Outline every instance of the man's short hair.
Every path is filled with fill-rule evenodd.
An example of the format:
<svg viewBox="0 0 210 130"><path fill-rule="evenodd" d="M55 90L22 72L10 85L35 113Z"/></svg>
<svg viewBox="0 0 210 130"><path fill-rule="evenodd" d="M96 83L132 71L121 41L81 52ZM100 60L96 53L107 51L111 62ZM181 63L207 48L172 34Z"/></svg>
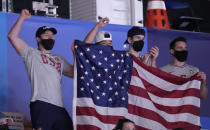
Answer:
<svg viewBox="0 0 210 130"><path fill-rule="evenodd" d="M185 42L186 43L187 43L187 39L184 37L177 37L172 41L171 42L169 48L170 49L174 49L176 45L176 42L181 41Z"/></svg>

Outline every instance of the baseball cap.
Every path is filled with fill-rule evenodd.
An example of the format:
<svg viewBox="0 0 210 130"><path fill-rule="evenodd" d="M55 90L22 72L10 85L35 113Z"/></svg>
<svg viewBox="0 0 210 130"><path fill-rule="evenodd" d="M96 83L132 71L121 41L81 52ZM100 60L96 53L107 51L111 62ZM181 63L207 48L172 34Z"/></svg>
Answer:
<svg viewBox="0 0 210 130"><path fill-rule="evenodd" d="M36 37L38 37L43 33L48 30L52 31L54 35L57 33L57 30L54 28L46 26L41 26L43 27L39 27L36 32Z"/></svg>
<svg viewBox="0 0 210 130"><path fill-rule="evenodd" d="M145 33L144 29L141 28L136 26L133 26L132 28L128 30L127 35L127 37L132 37L136 35L145 35ZM126 40L125 43L128 43L128 40Z"/></svg>
<svg viewBox="0 0 210 130"><path fill-rule="evenodd" d="M110 32L102 31L98 32L97 33L95 39L96 44L97 43L100 42L104 40L112 40L112 36Z"/></svg>

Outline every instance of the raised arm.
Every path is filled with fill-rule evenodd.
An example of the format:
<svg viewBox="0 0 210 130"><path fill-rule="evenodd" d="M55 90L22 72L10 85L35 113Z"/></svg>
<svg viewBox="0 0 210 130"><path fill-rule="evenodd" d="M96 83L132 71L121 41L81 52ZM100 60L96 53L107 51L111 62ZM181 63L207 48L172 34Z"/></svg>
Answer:
<svg viewBox="0 0 210 130"><path fill-rule="evenodd" d="M87 43L91 44L95 37L97 32L98 32L99 29L103 27L109 23L109 19L107 17L105 18L100 19L100 20L93 28L88 34L85 38L84 41L86 43Z"/></svg>
<svg viewBox="0 0 210 130"><path fill-rule="evenodd" d="M26 44L20 37L19 39L19 34L23 23L25 20L30 18L31 16L31 15L28 10L24 9L21 12L21 14L16 22L13 26L8 34L8 38L10 42L17 52L17 53L21 54L24 49L26 45Z"/></svg>

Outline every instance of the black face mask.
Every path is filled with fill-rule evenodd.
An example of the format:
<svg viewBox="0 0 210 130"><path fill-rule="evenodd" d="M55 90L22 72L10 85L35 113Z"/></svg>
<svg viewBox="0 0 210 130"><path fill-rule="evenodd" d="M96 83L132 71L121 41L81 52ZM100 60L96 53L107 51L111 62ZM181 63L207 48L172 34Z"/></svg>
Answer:
<svg viewBox="0 0 210 130"><path fill-rule="evenodd" d="M50 39L41 39L41 43L46 50L51 50L53 48L55 41L56 40Z"/></svg>
<svg viewBox="0 0 210 130"><path fill-rule="evenodd" d="M4 125L0 125L0 130L9 130L8 124L2 124Z"/></svg>
<svg viewBox="0 0 210 130"><path fill-rule="evenodd" d="M180 51L176 51L175 49L174 54L174 56L178 61L183 62L187 60L188 52L187 50Z"/></svg>
<svg viewBox="0 0 210 130"><path fill-rule="evenodd" d="M144 44L144 41L142 40L138 40L140 41L135 41L133 44L133 48L136 52L140 52L143 48Z"/></svg>

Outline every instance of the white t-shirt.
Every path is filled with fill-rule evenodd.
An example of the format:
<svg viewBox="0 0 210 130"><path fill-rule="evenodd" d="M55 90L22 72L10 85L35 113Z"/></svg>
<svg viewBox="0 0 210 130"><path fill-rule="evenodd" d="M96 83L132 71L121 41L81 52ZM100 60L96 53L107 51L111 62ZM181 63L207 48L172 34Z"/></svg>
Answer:
<svg viewBox="0 0 210 130"><path fill-rule="evenodd" d="M28 74L31 86L31 102L33 102L37 100L39 100L56 105L62 107L63 107L62 90L61 86L62 82L62 74L70 65L65 59L60 56L51 54L48 54L33 48L26 45L26 46L23 51L20 55L22 59L23 60Z"/></svg>

